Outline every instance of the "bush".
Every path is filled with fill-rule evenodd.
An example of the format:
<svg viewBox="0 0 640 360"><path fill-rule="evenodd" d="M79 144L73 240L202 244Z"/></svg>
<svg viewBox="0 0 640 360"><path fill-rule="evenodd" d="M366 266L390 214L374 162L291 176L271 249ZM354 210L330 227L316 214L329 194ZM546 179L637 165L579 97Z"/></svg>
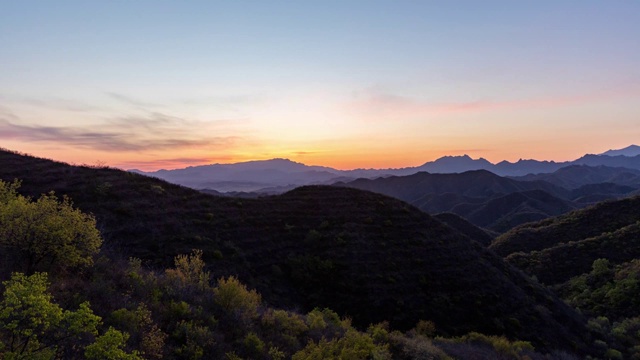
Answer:
<svg viewBox="0 0 640 360"><path fill-rule="evenodd" d="M99 232L96 227L96 221L93 216L85 214L78 209L74 208L70 200L64 196L61 202L53 193L43 194L35 203L30 199L17 194L18 182L9 184L0 180L0 248L16 255L13 259L19 259L19 265L27 274L31 274L38 270L65 269L73 267L84 267L93 264L93 257L98 251L102 242Z"/></svg>
<svg viewBox="0 0 640 360"><path fill-rule="evenodd" d="M218 279L218 284L213 290L215 303L222 307L226 312L237 315L244 319L252 319L257 317L257 310L261 302L261 295L254 290L249 290L236 278L232 276L231 277Z"/></svg>
<svg viewBox="0 0 640 360"><path fill-rule="evenodd" d="M5 289L0 305L0 344L3 349L0 357L11 358L48 358L50 354L58 352L72 356L74 350L87 343L97 332L97 327L101 322L101 318L93 313L88 303L82 303L76 311L64 310L58 305L53 302L53 297L47 292L48 282L46 273L36 273L30 276L19 273L14 273L10 280L3 282Z"/></svg>
<svg viewBox="0 0 640 360"><path fill-rule="evenodd" d="M203 251L201 250L194 249L190 255L179 255L174 258L175 269L167 269L166 274L169 280L175 282L180 288L193 287L198 290L203 291L210 288L209 279L210 281L210 273L204 270L205 264L202 258Z"/></svg>

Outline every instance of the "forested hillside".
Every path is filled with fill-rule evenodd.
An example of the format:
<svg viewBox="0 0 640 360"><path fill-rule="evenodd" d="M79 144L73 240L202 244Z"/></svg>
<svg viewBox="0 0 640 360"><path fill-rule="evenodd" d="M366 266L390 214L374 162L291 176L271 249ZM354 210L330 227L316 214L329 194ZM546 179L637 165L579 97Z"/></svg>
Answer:
<svg viewBox="0 0 640 360"><path fill-rule="evenodd" d="M280 196L252 200L216 197L147 177L107 168L77 167L2 151L0 177L6 181L21 179L20 193L34 197L52 190L59 196L69 196L80 211L93 214L104 241L100 257L104 268L90 267L91 276L119 278L123 275L100 273L116 262L121 272L129 257L139 258L153 280L158 272L171 267L176 256L198 250L210 279L235 277L260 293L265 304L285 309L297 309L307 312L317 308L330 308L363 330L372 324L388 321L392 329L407 330L424 320L434 325L439 335L462 336L473 331L527 341L540 350L590 351L590 335L581 316L558 300L551 292L525 277L474 240L403 202L372 193L338 187L304 187ZM96 289L98 298L121 297L115 288L105 294ZM63 286L79 286L86 278ZM11 269L4 267L5 279ZM144 298L137 299L148 305Z"/></svg>
<svg viewBox="0 0 640 360"><path fill-rule="evenodd" d="M551 286L566 302L590 317L589 327L605 336L618 349L620 357L636 359L640 357L640 338L637 333L640 328L640 316L638 300L640 296L640 273L638 266L640 255L640 197L605 202L555 218L520 226L497 238L489 247L510 262L541 282Z"/></svg>

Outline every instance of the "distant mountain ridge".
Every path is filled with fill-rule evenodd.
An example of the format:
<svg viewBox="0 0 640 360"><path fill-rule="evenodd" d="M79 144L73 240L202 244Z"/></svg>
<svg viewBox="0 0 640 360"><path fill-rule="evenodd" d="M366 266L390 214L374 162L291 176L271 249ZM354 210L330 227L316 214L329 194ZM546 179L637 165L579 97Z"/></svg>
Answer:
<svg viewBox="0 0 640 360"><path fill-rule="evenodd" d="M627 147L622 149L614 150L609 150L599 155L615 156L619 156L621 155L623 156L632 157L640 155L640 146L635 145L631 145Z"/></svg>
<svg viewBox="0 0 640 360"><path fill-rule="evenodd" d="M559 169L552 173L530 174L519 177L511 177L514 179L524 181L530 181L541 180L569 189L576 189L585 185L603 183L611 183L640 188L640 170L630 168L618 167L613 167L601 165L596 166L582 165L571 165Z"/></svg>
<svg viewBox="0 0 640 360"><path fill-rule="evenodd" d="M270 194L283 192L302 185L329 184L340 181L345 182L359 178L370 178L411 175L419 172L440 173L460 173L473 170L486 170L501 176L525 176L532 174L552 173L564 167L576 165L619 167L640 171L640 159L639 146L632 145L624 149L611 150L599 155L588 154L573 161L562 162L529 160L520 160L516 162L503 161L494 164L483 158L473 159L469 155L455 156L446 156L419 166L393 169L364 169L340 170L323 166L311 166L281 158L267 160L251 161L232 164L217 164L194 166L181 169L146 172L138 170L129 170L139 173L197 189L207 189L223 192L261 192Z"/></svg>

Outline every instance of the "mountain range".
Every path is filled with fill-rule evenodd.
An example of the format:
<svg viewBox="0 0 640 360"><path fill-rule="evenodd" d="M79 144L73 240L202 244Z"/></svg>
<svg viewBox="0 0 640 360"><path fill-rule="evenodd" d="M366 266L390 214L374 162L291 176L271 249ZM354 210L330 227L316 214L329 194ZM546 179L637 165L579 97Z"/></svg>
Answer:
<svg viewBox="0 0 640 360"><path fill-rule="evenodd" d="M487 170L497 175L518 177L533 174L552 173L563 168L576 165L616 167L640 171L640 146L632 145L624 149L608 151L598 155L586 155L573 161L562 162L529 160L520 160L516 162L504 161L494 164L482 158L473 159L467 155L459 156L446 156L419 166L395 169L364 169L342 170L321 166L310 166L285 159L275 159L260 161L252 161L233 164L217 164L188 167L181 169L146 172L135 170L130 171L163 179L167 181L197 189L208 189L223 193L254 192L264 194L273 194L282 193L298 186L314 184L331 184L339 181L346 182L360 178L373 178L389 176L402 176L414 174L418 172L441 173L459 173L472 170Z"/></svg>

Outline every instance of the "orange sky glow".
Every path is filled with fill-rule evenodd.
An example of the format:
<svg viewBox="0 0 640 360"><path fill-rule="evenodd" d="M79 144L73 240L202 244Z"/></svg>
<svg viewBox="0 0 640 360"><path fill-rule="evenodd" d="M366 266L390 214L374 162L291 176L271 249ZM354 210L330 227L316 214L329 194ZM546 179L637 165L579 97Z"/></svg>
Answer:
<svg viewBox="0 0 640 360"><path fill-rule="evenodd" d="M75 164L101 164L124 169L157 170L209 164L285 158L311 165L322 165L341 169L411 167L448 155L466 155L495 162L529 159L564 161L640 143L640 27L640 3L505 2L399 2L357 1L331 3L305 2L283 4L228 2L85 2L82 6L64 0L31 6L24 2L9 3L0 14L0 147Z"/></svg>

